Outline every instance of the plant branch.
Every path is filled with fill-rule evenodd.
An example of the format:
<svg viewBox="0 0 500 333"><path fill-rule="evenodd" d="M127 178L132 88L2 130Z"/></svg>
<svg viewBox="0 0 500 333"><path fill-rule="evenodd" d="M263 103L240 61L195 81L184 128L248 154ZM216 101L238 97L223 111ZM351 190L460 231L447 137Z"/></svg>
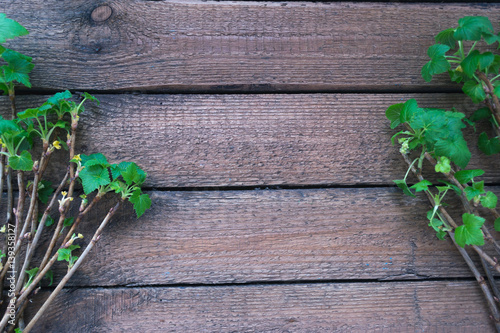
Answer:
<svg viewBox="0 0 500 333"><path fill-rule="evenodd" d="M90 242L87 246L84 251L76 262L60 282L45 302L25 328L22 333L28 333L39 319L53 300L59 293L67 282L73 275L85 259L88 254L93 247L100 238L100 236L104 228L119 207L121 202L118 202L114 207L110 209L108 213L99 226Z"/></svg>

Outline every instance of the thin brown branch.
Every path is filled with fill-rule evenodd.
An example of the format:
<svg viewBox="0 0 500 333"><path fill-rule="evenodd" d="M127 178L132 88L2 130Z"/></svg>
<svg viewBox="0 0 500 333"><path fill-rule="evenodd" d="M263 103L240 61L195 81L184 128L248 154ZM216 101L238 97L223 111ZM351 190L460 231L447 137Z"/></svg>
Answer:
<svg viewBox="0 0 500 333"><path fill-rule="evenodd" d="M35 324L40 318L46 310L53 300L59 293L68 281L73 275L85 259L90 251L94 246L99 239L102 232L104 228L119 207L121 202L118 202L114 207L110 209L108 213L99 226L90 242L85 249L76 262L60 282L32 319L28 324L22 332L27 333L31 331Z"/></svg>

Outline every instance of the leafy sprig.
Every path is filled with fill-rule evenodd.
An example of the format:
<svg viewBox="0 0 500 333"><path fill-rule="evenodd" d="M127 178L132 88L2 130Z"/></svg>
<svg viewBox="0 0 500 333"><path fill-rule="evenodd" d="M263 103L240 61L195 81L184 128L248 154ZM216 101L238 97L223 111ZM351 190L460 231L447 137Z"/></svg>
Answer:
<svg viewBox="0 0 500 333"><path fill-rule="evenodd" d="M491 122L496 132L496 136L490 139L485 132L481 133L478 144L481 151L487 155L495 154L500 152L500 107L499 103L500 91L499 75L500 67L500 55L494 53L489 50L482 52L478 49L480 41L493 46L500 41L500 34L496 34L490 21L487 17L477 16L467 16L459 19L457 27L444 30L437 34L435 38L436 44L430 46L427 53L430 59L422 68L421 73L425 81L430 82L435 75L448 72L451 81L462 84L462 91L471 98L474 103L484 102L487 106L476 111L470 121L475 121L487 119Z"/></svg>

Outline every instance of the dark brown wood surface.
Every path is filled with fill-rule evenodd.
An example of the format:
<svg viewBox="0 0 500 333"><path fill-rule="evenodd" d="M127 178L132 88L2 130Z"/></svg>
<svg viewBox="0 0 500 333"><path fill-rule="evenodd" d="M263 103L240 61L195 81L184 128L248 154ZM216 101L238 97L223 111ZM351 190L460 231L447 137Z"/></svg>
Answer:
<svg viewBox="0 0 500 333"><path fill-rule="evenodd" d="M17 99L19 110L41 103L46 94L65 89L94 92L102 102L100 106L89 106L82 116L78 153L104 152L112 162L135 160L148 172L147 189L153 200L153 208L137 221L130 206L121 209L89 257L37 328L37 332L471 332L493 331L480 289L450 241L438 241L424 218L429 204L421 197L411 201L393 186L392 179L402 178L407 169L389 138L394 134L383 114L388 106L415 97L421 106L459 109L470 115L477 107L460 93L460 86L448 84L447 75L425 84L419 71L427 59L426 50L438 32L453 25L464 15L489 15L496 28L500 19L499 3L435 3L353 2L149 1L12 1L0 0L0 10L24 25L31 33L6 45L33 57L32 90L22 90ZM469 168L483 167L488 186L500 184L499 158L480 155L471 140L472 160ZM107 207L105 203L84 222L85 243ZM8 114L9 100L2 98L0 108ZM45 297L50 288L44 287L33 302ZM65 269L58 263L56 281ZM469 129L467 138L477 136Z"/></svg>
<svg viewBox="0 0 500 333"><path fill-rule="evenodd" d="M479 107L460 94L260 94L256 95L96 95L102 102L100 107L88 106L82 117L81 133L77 152L88 154L102 151L111 161L136 160L148 173L147 187L202 187L292 185L351 185L376 184L393 185L392 180L403 178L407 168L396 147L391 145L390 138L396 131L390 129L384 111L389 106L415 97L423 107L455 108L470 114ZM475 156L469 168L483 167L486 171L484 179L490 183L500 180L500 161L495 157L488 157L479 153L475 145L476 134L471 129L467 132L471 142L470 147ZM38 105L44 99L19 96L17 105L21 109ZM1 109L8 110L6 99Z"/></svg>
<svg viewBox="0 0 500 333"><path fill-rule="evenodd" d="M84 0L61 2L56 0L11 2L0 1L0 7L9 16L21 22L32 33L15 44L21 52L32 55L36 64L32 80L35 88L52 89L213 91L247 91L396 90L412 88L432 89L450 87L446 76L429 85L419 76L422 65L428 61L426 51L439 31L457 24L458 19L465 15L485 15L497 23L500 18L500 4L449 4L349 3L157 1L134 0L101 2ZM108 19L105 8L92 13L101 5L110 6L111 14Z"/></svg>
<svg viewBox="0 0 500 333"><path fill-rule="evenodd" d="M425 281L427 282L343 283L277 285L217 286L186 288L182 287L172 288L161 287L149 288L117 288L109 289L97 288L68 290L55 302L55 306L35 332L202 332L360 332L441 332L478 333L493 332L476 282L464 281ZM455 300L458 293L460 301Z"/></svg>
<svg viewBox="0 0 500 333"><path fill-rule="evenodd" d="M408 201L399 190L383 188L359 189L337 189L155 192L150 193L153 203L152 209L139 220L135 220L130 205L123 209L106 230L90 258L69 283L74 286L119 286L190 284L248 283L260 281L287 282L345 280L398 280L440 278L464 278L473 276L450 240L438 241L424 216L430 208L423 197ZM83 234L90 234L90 230L96 227L98 212L86 228L81 229ZM100 206L96 212L107 210L106 206ZM65 274L63 268L56 276ZM493 219L486 224L491 227Z"/></svg>

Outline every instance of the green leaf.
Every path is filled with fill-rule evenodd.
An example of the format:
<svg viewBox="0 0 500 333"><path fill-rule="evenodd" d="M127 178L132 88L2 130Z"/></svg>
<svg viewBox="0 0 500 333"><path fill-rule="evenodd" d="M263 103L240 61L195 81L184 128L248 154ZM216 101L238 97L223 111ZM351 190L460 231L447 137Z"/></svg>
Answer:
<svg viewBox="0 0 500 333"><path fill-rule="evenodd" d="M49 215L48 215L46 220L45 222L45 226L48 227L52 226L55 222L55 220Z"/></svg>
<svg viewBox="0 0 500 333"><path fill-rule="evenodd" d="M480 53L478 50L474 50L462 61L460 65L463 70L464 73L469 77L473 77L473 76L479 65L480 57Z"/></svg>
<svg viewBox="0 0 500 333"><path fill-rule="evenodd" d="M398 103L400 104L395 104L390 106L387 109L385 113L387 119L391 121L391 129L393 129L399 125L400 123L400 115L404 105L403 103Z"/></svg>
<svg viewBox="0 0 500 333"><path fill-rule="evenodd" d="M111 182L108 169L103 167L100 165L93 165L87 166L79 173L79 176L82 181L82 183L85 194L88 194L99 188L99 186L103 186L107 185Z"/></svg>
<svg viewBox="0 0 500 333"><path fill-rule="evenodd" d="M500 97L500 85L499 85L495 87L493 91L494 94L498 97Z"/></svg>
<svg viewBox="0 0 500 333"><path fill-rule="evenodd" d="M474 179L474 177L478 177L484 174L484 171L480 169L473 169L471 170L465 170L457 171L454 175L457 180L460 184L466 184Z"/></svg>
<svg viewBox="0 0 500 333"><path fill-rule="evenodd" d="M142 170L136 164L132 162L127 167L121 174L124 180L129 186L133 184L141 185L145 180L146 178L146 173Z"/></svg>
<svg viewBox="0 0 500 333"><path fill-rule="evenodd" d="M436 142L435 147L435 151L437 155L443 156L447 157L457 165L462 168L466 168L466 167L470 160L471 154L467 146L467 142L462 138L464 137L454 138L449 137L446 139L440 140Z"/></svg>
<svg viewBox="0 0 500 333"><path fill-rule="evenodd" d="M52 183L49 181L43 180L39 183L38 192L38 197L40 201L44 204L48 204L47 203L54 190L52 187Z"/></svg>
<svg viewBox="0 0 500 333"><path fill-rule="evenodd" d="M482 206L486 208L492 209L496 208L497 203L498 199L496 195L492 192L488 191L485 196L482 196L480 200Z"/></svg>
<svg viewBox="0 0 500 333"><path fill-rule="evenodd" d="M416 197L411 191L407 185L405 180L403 179L399 180L393 180L394 183L401 189L402 189L405 194L410 196L412 197Z"/></svg>
<svg viewBox="0 0 500 333"><path fill-rule="evenodd" d="M26 272L28 275L28 280L25 285L24 287L26 287L30 285L33 281L34 277L35 277L39 270L39 267L36 267L30 270L26 270Z"/></svg>
<svg viewBox="0 0 500 333"><path fill-rule="evenodd" d="M485 219L478 216L472 214L464 213L462 217L463 224L455 229L455 239L458 245L462 247L466 245L476 245L480 246L484 245L484 237L481 228L485 221Z"/></svg>
<svg viewBox="0 0 500 333"><path fill-rule="evenodd" d="M451 66L444 56L432 59L428 62L422 67L421 74L423 78L426 82L430 82L432 80L432 76L446 72L451 68Z"/></svg>
<svg viewBox="0 0 500 333"><path fill-rule="evenodd" d="M0 13L0 43L4 43L7 39L11 39L28 34L28 32L22 25L15 21L6 17L5 13Z"/></svg>
<svg viewBox="0 0 500 333"><path fill-rule="evenodd" d="M451 161L445 156L440 156L438 160L437 159L437 163L435 166L435 171L438 172L445 173L445 174L450 172L451 170Z"/></svg>
<svg viewBox="0 0 500 333"><path fill-rule="evenodd" d="M71 227L74 222L74 217L69 217L71 218L65 218L63 222L63 226L66 227Z"/></svg>
<svg viewBox="0 0 500 333"><path fill-rule="evenodd" d="M457 41L454 37L454 35L455 29L451 28L444 30L437 34L435 38L435 42L440 43L446 45L451 49L453 49L456 45Z"/></svg>
<svg viewBox="0 0 500 333"><path fill-rule="evenodd" d="M421 181L417 183L410 187L410 189L415 189L416 192L424 191L428 190L428 186L432 186L432 183L429 181L424 179L424 180Z"/></svg>
<svg viewBox="0 0 500 333"><path fill-rule="evenodd" d="M492 63L488 69L488 72L496 74L499 74L500 66L500 55L494 55L494 59Z"/></svg>
<svg viewBox="0 0 500 333"><path fill-rule="evenodd" d="M82 164L82 165L86 167L97 166L101 166L104 168L110 167L110 165L104 155L100 153L97 153L89 155L81 154Z"/></svg>
<svg viewBox="0 0 500 333"><path fill-rule="evenodd" d="M496 219L495 218L494 225L494 229L498 232L500 232L500 217Z"/></svg>
<svg viewBox="0 0 500 333"><path fill-rule="evenodd" d="M151 200L147 194L142 194L142 192L139 188L134 191L132 195L130 196L129 201L134 204L134 208L136 212L138 218L143 215L145 211L151 207Z"/></svg>
<svg viewBox="0 0 500 333"><path fill-rule="evenodd" d="M471 121L475 122L491 118L491 112L488 107L482 107L474 112L472 116L470 118Z"/></svg>
<svg viewBox="0 0 500 333"><path fill-rule="evenodd" d="M22 151L20 155L18 155L10 156L8 159L10 167L14 170L31 171L33 167L33 161L31 155L28 151Z"/></svg>
<svg viewBox="0 0 500 333"><path fill-rule="evenodd" d="M475 103L479 103L486 99L486 94L482 85L482 83L478 83L474 80L470 80L465 83L462 88L463 92L469 96L472 100Z"/></svg>
<svg viewBox="0 0 500 333"><path fill-rule="evenodd" d="M476 41L480 40L483 32L488 33L493 32L493 27L490 21L487 17L477 16L467 16L462 18L458 20L459 25L454 34L454 38L458 40L465 40Z"/></svg>
<svg viewBox="0 0 500 333"><path fill-rule="evenodd" d="M83 95L83 97L89 100L94 102L98 105L100 105L100 101L95 97L86 92L84 92Z"/></svg>
<svg viewBox="0 0 500 333"><path fill-rule="evenodd" d="M435 44L435 45L430 46L427 51L428 56L432 59L445 57L446 51L447 53L450 49L450 47L446 45L439 44Z"/></svg>
<svg viewBox="0 0 500 333"><path fill-rule="evenodd" d="M486 133L482 132L484 133L481 133L478 139L478 146L481 151L485 154L487 155L491 155L496 154L500 152L500 140L496 137L489 139Z"/></svg>
<svg viewBox="0 0 500 333"><path fill-rule="evenodd" d="M49 270L44 277L45 279L49 279L49 283L48 286L52 286L53 282L53 271L51 270Z"/></svg>
<svg viewBox="0 0 500 333"><path fill-rule="evenodd" d="M48 99L47 102L52 105L59 105L59 102L64 100L69 99L73 96L72 95L70 91L66 90L66 91L57 93L53 96Z"/></svg>
<svg viewBox="0 0 500 333"><path fill-rule="evenodd" d="M485 193L484 186L484 181L479 181L481 182L476 182L472 184L472 186L467 187L464 189L467 199L470 200L474 199L477 196Z"/></svg>
<svg viewBox="0 0 500 333"><path fill-rule="evenodd" d="M495 58L494 54L491 52L485 52L479 55L479 69L482 70L483 70L490 67L493 63Z"/></svg>
<svg viewBox="0 0 500 333"><path fill-rule="evenodd" d="M57 260L60 261L70 261L71 254L71 250L68 248L63 248L58 250L58 256Z"/></svg>
<svg viewBox="0 0 500 333"><path fill-rule="evenodd" d="M6 51L2 53L2 57L8 64L7 66L3 66L4 70L4 75L6 82L10 82L15 81L21 83L31 89L31 84L29 81L29 74L34 67L34 66L31 62L32 58L15 51L7 49Z"/></svg>
<svg viewBox="0 0 500 333"><path fill-rule="evenodd" d="M416 99L410 99L403 104L400 115L400 122L403 123L411 121L415 113L417 113L419 110Z"/></svg>

